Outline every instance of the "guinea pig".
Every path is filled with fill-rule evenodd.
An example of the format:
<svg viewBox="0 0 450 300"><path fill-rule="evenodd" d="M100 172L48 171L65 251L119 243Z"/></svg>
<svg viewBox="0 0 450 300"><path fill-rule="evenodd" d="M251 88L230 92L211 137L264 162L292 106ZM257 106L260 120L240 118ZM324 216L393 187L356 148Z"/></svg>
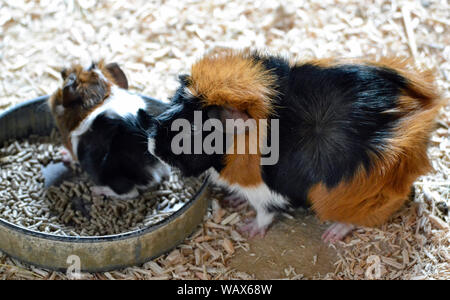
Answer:
<svg viewBox="0 0 450 300"><path fill-rule="evenodd" d="M144 120L147 113L147 103L143 98L128 91L128 82L124 73L116 63L106 64L102 61L97 64L93 63L90 67L84 68L77 64L62 70L63 85L49 99L48 103L57 126L61 134L63 143L67 150L64 154L67 161L72 159L79 162L82 169L87 172L96 185L90 189L95 195L102 195L125 199L139 196L138 188L145 188L158 183L170 173L168 167L153 156L147 150L147 128Z"/></svg>
<svg viewBox="0 0 450 300"><path fill-rule="evenodd" d="M436 89L432 72L417 69L407 59L387 58L372 61L361 59L329 59L291 62L284 58L253 51L226 50L219 53L207 54L192 66L190 75L180 75L180 85L172 99L171 108L153 120L153 129L149 134L149 152L188 175L197 175L208 170L210 180L247 200L256 211L256 218L240 228L251 237L264 234L278 212L291 207L310 206L320 220L334 222L322 237L324 241L330 242L342 239L357 225L375 226L383 223L407 201L414 180L432 169L426 152L430 134L434 126L434 119L444 102ZM246 151L236 151L238 139L243 137ZM183 148L192 151L179 151L180 127L183 132ZM209 142L216 151L200 151ZM234 126L225 126L229 120L234 121ZM215 142L211 142L214 129L218 132L214 136ZM257 143L257 151L249 151Z"/></svg>

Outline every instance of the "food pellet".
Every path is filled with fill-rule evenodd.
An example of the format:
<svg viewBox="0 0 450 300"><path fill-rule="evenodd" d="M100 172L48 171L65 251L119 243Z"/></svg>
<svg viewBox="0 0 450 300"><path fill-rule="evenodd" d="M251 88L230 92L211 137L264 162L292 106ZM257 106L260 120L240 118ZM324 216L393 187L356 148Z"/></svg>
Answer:
<svg viewBox="0 0 450 300"><path fill-rule="evenodd" d="M48 164L61 162L57 134L53 133L50 137L31 136L26 140L5 142L0 150L0 214L5 220L32 230L63 236L97 236L117 234L144 228L160 222L178 210L189 201L202 184L202 178L182 178L177 170L173 170L169 180L149 190L141 191L139 196L134 199L122 200L101 196L93 196L89 190L94 185L86 174L73 164L72 168L74 175L72 179L64 181L58 185L44 189L45 180L42 173L42 168Z"/></svg>

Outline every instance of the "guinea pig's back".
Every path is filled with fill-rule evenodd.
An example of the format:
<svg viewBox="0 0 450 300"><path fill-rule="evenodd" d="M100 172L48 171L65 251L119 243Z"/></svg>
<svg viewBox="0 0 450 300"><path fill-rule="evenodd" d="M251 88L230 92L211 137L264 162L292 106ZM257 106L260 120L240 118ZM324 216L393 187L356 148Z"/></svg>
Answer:
<svg viewBox="0 0 450 300"><path fill-rule="evenodd" d="M396 102L400 95L405 83L401 76L370 66L350 64L328 67L319 66L311 64L303 64L293 68L289 77L287 91L280 104L281 108L277 110L280 122L280 162L287 174L298 174L303 177L307 176L309 182L321 181L332 187L344 179L351 177L361 163L369 169L371 162L370 153L380 151L386 138L392 136L392 131L398 119L398 115L385 113L396 108Z"/></svg>
<svg viewBox="0 0 450 300"><path fill-rule="evenodd" d="M375 173L387 180L386 174L393 174L395 169L401 168L404 172L389 180L396 182L401 193L408 192L414 178L429 171L429 163L426 154L427 142L433 127L433 121L442 103L436 89L430 72L408 69L407 65L394 60L398 69L390 68L382 64L358 63L329 64L329 65L306 63L293 67L288 82L289 88L277 111L280 121L280 159L278 165L264 167L265 176L270 185L278 187L281 193L298 199L302 202L311 197L309 190L320 183L327 190L331 190L345 182L351 182L360 174L368 185L381 182L379 178L372 178L372 183L367 179Z"/></svg>

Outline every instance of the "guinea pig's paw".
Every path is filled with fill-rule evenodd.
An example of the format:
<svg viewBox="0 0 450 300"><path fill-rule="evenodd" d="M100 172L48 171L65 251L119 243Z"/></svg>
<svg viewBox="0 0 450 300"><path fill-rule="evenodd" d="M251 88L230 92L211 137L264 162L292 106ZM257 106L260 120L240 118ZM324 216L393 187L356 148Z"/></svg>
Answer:
<svg viewBox="0 0 450 300"><path fill-rule="evenodd" d="M243 204L247 202L247 199L237 194L233 193L223 197L222 203L227 206L234 208L236 208Z"/></svg>
<svg viewBox="0 0 450 300"><path fill-rule="evenodd" d="M238 229L241 233L246 235L251 239L259 235L262 239L263 238L267 232L269 226L259 226L256 219L257 218L253 219L246 220L246 223L240 226Z"/></svg>
<svg viewBox="0 0 450 300"><path fill-rule="evenodd" d="M110 197L123 200L136 198L139 194L138 190L134 187L130 192L123 194L118 194L113 191L110 187L106 186L94 186L90 188L91 191L94 196L103 196Z"/></svg>
<svg viewBox="0 0 450 300"><path fill-rule="evenodd" d="M341 223L335 222L337 223L334 223L326 230L322 236L322 240L327 243L334 243L338 241L341 241L345 237L352 232L355 227L355 226L351 224Z"/></svg>
<svg viewBox="0 0 450 300"><path fill-rule="evenodd" d="M171 170L169 166L167 164L163 163L162 162L158 169L162 180L166 180L170 179Z"/></svg>
<svg viewBox="0 0 450 300"><path fill-rule="evenodd" d="M168 180L170 177L170 169L167 165L162 163L158 163L157 165L151 168L148 168L148 171L151 175L151 181L150 181L148 186L153 187L159 184L163 181Z"/></svg>
<svg viewBox="0 0 450 300"><path fill-rule="evenodd" d="M89 188L91 189L90 190L94 197L95 196L107 196L106 194L110 193L111 191L112 190L108 187L104 186L93 186Z"/></svg>

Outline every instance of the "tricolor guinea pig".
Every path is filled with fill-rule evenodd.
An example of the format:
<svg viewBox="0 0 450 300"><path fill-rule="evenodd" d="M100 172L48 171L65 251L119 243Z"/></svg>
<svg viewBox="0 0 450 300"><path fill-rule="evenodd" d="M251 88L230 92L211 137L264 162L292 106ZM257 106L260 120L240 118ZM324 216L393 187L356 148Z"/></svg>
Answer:
<svg viewBox="0 0 450 300"><path fill-rule="evenodd" d="M207 55L192 65L191 74L180 76L180 86L173 97L171 107L152 121L154 129L149 134L149 151L169 164L178 167L187 175L197 175L207 170L212 181L248 200L257 213L256 219L240 228L251 236L265 233L277 212L290 207L309 205L321 220L336 222L322 235L325 241L341 240L355 225L374 226L384 223L407 200L414 180L431 169L426 150L435 117L444 103L435 87L432 71L420 71L403 58L386 58L375 61L351 59L347 60L331 59L300 62L290 62L285 58L248 51L226 51ZM243 137L246 152L237 152L238 140ZM227 121L234 121L234 126L226 126ZM248 150L257 143L256 152Z"/></svg>
<svg viewBox="0 0 450 300"><path fill-rule="evenodd" d="M127 91L128 82L124 73L116 63L106 64L100 62L87 68L78 65L62 70L63 85L49 99L49 107L61 134L64 146L69 150L65 153L66 158L78 161L82 169L87 172L96 185L92 189L93 194L124 198L132 198L138 196L138 188L144 188L159 182L169 174L169 168L147 151L147 128L143 118L147 113L147 104L143 98Z"/></svg>

